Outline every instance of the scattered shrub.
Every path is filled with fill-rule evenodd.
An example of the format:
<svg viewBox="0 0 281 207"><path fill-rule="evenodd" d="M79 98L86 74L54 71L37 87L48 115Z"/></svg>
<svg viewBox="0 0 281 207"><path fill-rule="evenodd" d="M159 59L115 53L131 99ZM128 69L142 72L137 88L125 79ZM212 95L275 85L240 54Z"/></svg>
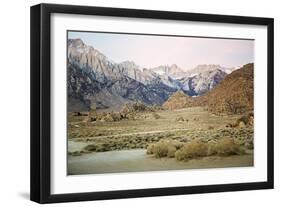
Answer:
<svg viewBox="0 0 281 207"><path fill-rule="evenodd" d="M73 112L73 116L82 116L81 112Z"/></svg>
<svg viewBox="0 0 281 207"><path fill-rule="evenodd" d="M177 150L175 146L173 146L171 142L167 142L163 141L164 142L159 142L154 145L153 150L153 154L154 154L156 158L167 157L174 157L175 155L176 150Z"/></svg>
<svg viewBox="0 0 281 207"><path fill-rule="evenodd" d="M245 125L248 124L249 120L249 117L247 116L244 116L240 117L238 120L237 118L236 124L239 125L242 121Z"/></svg>
<svg viewBox="0 0 281 207"><path fill-rule="evenodd" d="M82 151L75 151L73 152L68 152L68 155L74 156L78 156L82 155Z"/></svg>
<svg viewBox="0 0 281 207"><path fill-rule="evenodd" d="M168 157L172 158L175 157L175 153L177 150L177 148L176 147L172 145L168 145L168 149L167 156Z"/></svg>
<svg viewBox="0 0 281 207"><path fill-rule="evenodd" d="M228 123L228 125L227 123L225 127L230 128L234 127L232 123Z"/></svg>
<svg viewBox="0 0 281 207"><path fill-rule="evenodd" d="M254 112L249 112L248 115L248 117L254 117Z"/></svg>
<svg viewBox="0 0 281 207"><path fill-rule="evenodd" d="M177 150L183 147L184 143L176 140L174 140L173 139L172 144Z"/></svg>
<svg viewBox="0 0 281 207"><path fill-rule="evenodd" d="M97 147L97 145L95 144L91 144L86 146L85 145L84 150L89 151L95 151Z"/></svg>
<svg viewBox="0 0 281 207"><path fill-rule="evenodd" d="M208 129L209 130L213 130L215 128L213 126L209 126Z"/></svg>
<svg viewBox="0 0 281 207"><path fill-rule="evenodd" d="M253 126L254 124L254 117L250 117L250 120L248 124L249 126Z"/></svg>
<svg viewBox="0 0 281 207"><path fill-rule="evenodd" d="M246 125L243 121L240 121L238 125L239 128L243 128L247 126Z"/></svg>
<svg viewBox="0 0 281 207"><path fill-rule="evenodd" d="M110 149L110 147L108 143L104 143L97 145L96 152L103 152L111 150Z"/></svg>
<svg viewBox="0 0 281 207"><path fill-rule="evenodd" d="M219 140L215 147L216 153L219 155L223 156L234 155L240 154L242 153L242 149L241 151L239 144L235 143L236 142L232 139L228 138L223 138Z"/></svg>
<svg viewBox="0 0 281 207"><path fill-rule="evenodd" d="M97 117L93 117L95 116L91 117L89 116L87 119L88 122L93 122L97 120Z"/></svg>
<svg viewBox="0 0 281 207"><path fill-rule="evenodd" d="M158 119L160 119L161 118L159 114L155 113L152 113L153 118Z"/></svg>
<svg viewBox="0 0 281 207"><path fill-rule="evenodd" d="M217 154L216 145L215 143L208 143L208 151L207 155L209 156L216 155Z"/></svg>
<svg viewBox="0 0 281 207"><path fill-rule="evenodd" d="M253 141L251 140L246 142L245 143L245 147L248 149L252 150L254 147Z"/></svg>
<svg viewBox="0 0 281 207"><path fill-rule="evenodd" d="M175 158L179 161L181 161L185 159L185 156L183 150L177 150L175 153Z"/></svg>
<svg viewBox="0 0 281 207"><path fill-rule="evenodd" d="M85 151L89 151L91 152L93 151L98 152L102 152L109 151L110 149L110 147L108 143L100 143L98 144L92 144L88 145L85 147L84 148Z"/></svg>
<svg viewBox="0 0 281 207"><path fill-rule="evenodd" d="M147 150L147 154L154 154L156 158L165 157L175 157L175 152L183 146L183 143L179 142L180 141L170 140L161 140L156 143L148 145Z"/></svg>
<svg viewBox="0 0 281 207"><path fill-rule="evenodd" d="M154 144L151 144L147 146L147 150L146 153L149 154L153 154L154 146Z"/></svg>
<svg viewBox="0 0 281 207"><path fill-rule="evenodd" d="M176 121L181 122L185 121L183 120L185 119L181 116L177 117L176 116Z"/></svg>
<svg viewBox="0 0 281 207"><path fill-rule="evenodd" d="M175 153L175 156L177 160L186 160L194 158L199 157L207 156L208 152L208 146L207 144L200 141L194 140L189 143L186 144L180 149Z"/></svg>
<svg viewBox="0 0 281 207"><path fill-rule="evenodd" d="M153 148L153 153L157 158L166 157L168 153L168 144L165 142L159 142L155 144Z"/></svg>

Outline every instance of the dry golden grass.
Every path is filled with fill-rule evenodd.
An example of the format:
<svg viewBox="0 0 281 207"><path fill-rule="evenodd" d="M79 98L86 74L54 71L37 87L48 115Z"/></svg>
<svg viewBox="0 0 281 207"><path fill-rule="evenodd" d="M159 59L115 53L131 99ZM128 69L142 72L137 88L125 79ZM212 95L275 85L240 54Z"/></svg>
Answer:
<svg viewBox="0 0 281 207"><path fill-rule="evenodd" d="M155 144L151 144L149 145L148 145L146 153L149 154L153 154L153 152Z"/></svg>
<svg viewBox="0 0 281 207"><path fill-rule="evenodd" d="M157 158L166 157L168 153L168 145L169 147L168 143L164 142L159 142L155 144L153 148L153 153Z"/></svg>
<svg viewBox="0 0 281 207"><path fill-rule="evenodd" d="M184 160L185 161L192 159L201 157L217 155L222 156L226 156L244 154L244 150L240 146L240 145L230 138L221 138L217 143L213 142L205 143L197 139L191 141L187 143L183 143L175 140L161 140L156 143L148 145L147 150L147 154L153 154L157 158L166 157L175 158L180 161Z"/></svg>
<svg viewBox="0 0 281 207"><path fill-rule="evenodd" d="M243 152L243 150L239 147L241 146L232 139L230 138L223 138L219 140L215 147L216 154L221 155L219 156L224 156L235 155L242 154Z"/></svg>
<svg viewBox="0 0 281 207"><path fill-rule="evenodd" d="M147 154L154 154L156 158L167 157L175 157L175 152L183 146L183 143L179 142L180 141L170 140L160 140L159 142L152 144L148 145L147 150Z"/></svg>
<svg viewBox="0 0 281 207"><path fill-rule="evenodd" d="M208 143L208 151L207 155L210 156L216 155L217 154L216 145L215 143Z"/></svg>
<svg viewBox="0 0 281 207"><path fill-rule="evenodd" d="M175 153L175 156L177 160L188 160L194 158L207 156L208 152L208 146L207 144L197 140L194 140L189 143L186 144L180 149Z"/></svg>
<svg viewBox="0 0 281 207"><path fill-rule="evenodd" d="M175 153L177 150L177 148L175 146L171 145L168 146L168 150L167 157L173 158L174 156L175 158Z"/></svg>

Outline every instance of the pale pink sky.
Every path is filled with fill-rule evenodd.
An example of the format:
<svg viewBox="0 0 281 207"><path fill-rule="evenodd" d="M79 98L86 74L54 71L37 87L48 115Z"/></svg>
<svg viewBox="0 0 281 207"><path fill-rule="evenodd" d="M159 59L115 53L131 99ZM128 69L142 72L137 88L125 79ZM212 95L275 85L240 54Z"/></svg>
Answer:
<svg viewBox="0 0 281 207"><path fill-rule="evenodd" d="M167 65L176 64L186 70L190 69L199 64L219 64L223 66L230 67L239 66L250 62L254 62L254 40L219 39L211 38L178 37L164 36L138 35L105 33L83 32L68 32L68 38L79 38L83 40L85 44L90 45L97 49L116 63L128 60L133 61L139 65L147 68L156 67L160 65Z"/></svg>

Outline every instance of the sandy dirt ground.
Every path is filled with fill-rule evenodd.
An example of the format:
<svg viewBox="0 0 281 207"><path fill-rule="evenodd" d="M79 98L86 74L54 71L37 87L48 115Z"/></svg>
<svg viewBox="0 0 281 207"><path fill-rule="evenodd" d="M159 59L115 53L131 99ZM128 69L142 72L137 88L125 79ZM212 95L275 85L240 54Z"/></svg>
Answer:
<svg viewBox="0 0 281 207"><path fill-rule="evenodd" d="M112 151L106 152L97 152L86 154L79 156L68 156L68 175L89 174L106 173L129 172L154 171L167 170L199 169L210 168L233 167L242 167L253 166L253 155L250 151L247 155L237 155L225 157L214 156L201 158L197 159L193 159L185 162L180 162L173 158L163 158L159 159L152 156L146 154L146 150L142 149L135 149L131 150Z"/></svg>

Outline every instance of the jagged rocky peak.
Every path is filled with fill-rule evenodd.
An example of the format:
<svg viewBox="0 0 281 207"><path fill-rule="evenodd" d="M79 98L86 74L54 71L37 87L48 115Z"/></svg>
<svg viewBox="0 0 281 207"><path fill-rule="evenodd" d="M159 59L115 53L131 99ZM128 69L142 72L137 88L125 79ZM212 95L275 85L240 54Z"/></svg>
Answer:
<svg viewBox="0 0 281 207"><path fill-rule="evenodd" d="M170 72L174 73L177 72L183 72L183 70L178 66L179 65L173 64L169 67Z"/></svg>
<svg viewBox="0 0 281 207"><path fill-rule="evenodd" d="M153 68L149 69L152 71L160 75L164 75L169 76L175 79L181 78L186 76L185 72L178 66L175 64L171 64L173 65L163 65Z"/></svg>
<svg viewBox="0 0 281 207"><path fill-rule="evenodd" d="M188 95L193 96L203 95L205 93L211 90L223 80L227 74L223 71L219 69L214 69L216 70L208 70L198 73L194 73L190 76L180 79L181 87Z"/></svg>
<svg viewBox="0 0 281 207"><path fill-rule="evenodd" d="M93 47L85 44L81 39L69 39L68 42L68 58L70 62L75 62L79 64L83 67L94 67L97 65L96 61L102 61L106 64L112 64L111 61L107 60L109 59L99 51Z"/></svg>
<svg viewBox="0 0 281 207"><path fill-rule="evenodd" d="M132 61L126 60L128 61L124 61L120 63L119 64L119 65L127 68L140 69L140 67L133 61Z"/></svg>
<svg viewBox="0 0 281 207"><path fill-rule="evenodd" d="M75 39L68 39L68 46L72 47L76 47L77 48L78 47L85 46L84 42L79 38Z"/></svg>
<svg viewBox="0 0 281 207"><path fill-rule="evenodd" d="M160 75L165 75L167 72L167 67L163 66L157 66L159 67L151 68L150 70Z"/></svg>
<svg viewBox="0 0 281 207"><path fill-rule="evenodd" d="M194 68L192 70L200 72L208 71L223 68L218 64L202 64L198 65Z"/></svg>
<svg viewBox="0 0 281 207"><path fill-rule="evenodd" d="M189 76L197 75L197 74L208 71L220 70L223 71L228 74L235 70L236 69L238 68L230 67L224 67L218 64L201 64L191 69L186 72L188 75Z"/></svg>
<svg viewBox="0 0 281 207"><path fill-rule="evenodd" d="M118 64L118 66L122 74L146 85L152 83L157 77L158 79L157 74L155 74L143 68L142 68L134 62L132 61L125 61Z"/></svg>

